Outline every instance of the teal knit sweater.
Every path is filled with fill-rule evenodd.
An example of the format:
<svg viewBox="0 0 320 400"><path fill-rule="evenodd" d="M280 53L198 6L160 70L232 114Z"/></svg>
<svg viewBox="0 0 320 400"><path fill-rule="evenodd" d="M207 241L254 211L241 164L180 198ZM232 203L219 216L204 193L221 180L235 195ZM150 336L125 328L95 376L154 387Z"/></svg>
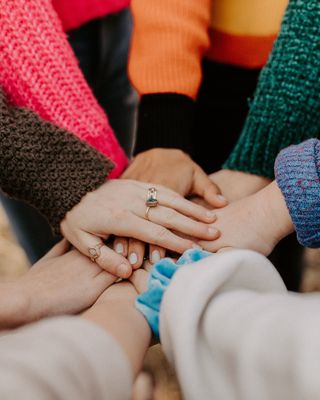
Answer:
<svg viewBox="0 0 320 400"><path fill-rule="evenodd" d="M238 170L271 178L274 178L274 162L280 150L291 144L296 144L310 138L317 137L320 132L320 0L291 0L287 9L279 36L267 63L261 73L255 95L250 106L250 110L241 135L232 153L223 168Z"/></svg>

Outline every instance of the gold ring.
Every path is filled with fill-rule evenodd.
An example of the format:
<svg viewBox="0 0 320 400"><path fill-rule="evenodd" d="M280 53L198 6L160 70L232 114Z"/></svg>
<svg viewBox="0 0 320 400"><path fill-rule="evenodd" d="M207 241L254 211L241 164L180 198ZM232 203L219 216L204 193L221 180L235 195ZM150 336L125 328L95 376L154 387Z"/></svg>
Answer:
<svg viewBox="0 0 320 400"><path fill-rule="evenodd" d="M97 244L93 247L88 248L88 250L89 256L92 262L96 262L96 260L101 254L101 250L99 249L104 246L104 242L103 244L102 242Z"/></svg>
<svg viewBox="0 0 320 400"><path fill-rule="evenodd" d="M145 215L145 219L149 220L149 214L148 216L151 206L147 206L146 208Z"/></svg>
<svg viewBox="0 0 320 400"><path fill-rule="evenodd" d="M147 197L146 202L146 206L149 207L155 207L158 205L157 194L157 189L154 187L152 187L148 189Z"/></svg>

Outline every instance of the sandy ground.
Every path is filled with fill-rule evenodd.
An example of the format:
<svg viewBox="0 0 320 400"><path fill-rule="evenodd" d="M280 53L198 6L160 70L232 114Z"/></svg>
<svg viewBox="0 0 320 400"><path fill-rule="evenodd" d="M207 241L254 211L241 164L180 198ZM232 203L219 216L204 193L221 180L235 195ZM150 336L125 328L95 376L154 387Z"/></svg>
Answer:
<svg viewBox="0 0 320 400"><path fill-rule="evenodd" d="M172 371L167 363L159 345L151 347L148 353L145 362L145 370L151 373L156 383L156 388L153 397L148 394L142 381L142 386L134 400L177 400L181 399L179 388L174 375ZM0 280L5 281L12 279L24 273L28 267L28 263L24 253L17 243L10 229L9 223L3 211L0 206ZM320 250L307 250L305 254L305 259L306 267L302 286L302 290L306 292L315 291L320 291Z"/></svg>

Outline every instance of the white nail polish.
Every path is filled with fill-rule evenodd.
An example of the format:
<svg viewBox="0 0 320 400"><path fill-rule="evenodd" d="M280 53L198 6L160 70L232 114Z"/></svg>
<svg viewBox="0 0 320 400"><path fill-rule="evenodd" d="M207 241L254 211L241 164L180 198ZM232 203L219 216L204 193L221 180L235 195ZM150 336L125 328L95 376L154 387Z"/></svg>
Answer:
<svg viewBox="0 0 320 400"><path fill-rule="evenodd" d="M213 227L209 227L208 229L208 233L211 235L216 234L217 233L217 229Z"/></svg>
<svg viewBox="0 0 320 400"><path fill-rule="evenodd" d="M160 252L157 250L155 250L152 252L151 259L152 264L154 264L160 260L161 259Z"/></svg>
<svg viewBox="0 0 320 400"><path fill-rule="evenodd" d="M197 244L193 244L192 247L193 249L197 249L202 250L202 247L201 246Z"/></svg>
<svg viewBox="0 0 320 400"><path fill-rule="evenodd" d="M225 197L221 195L217 195L217 196L221 201L226 202L226 198Z"/></svg>
<svg viewBox="0 0 320 400"><path fill-rule="evenodd" d="M116 247L115 248L116 253L121 254L125 253L124 252L124 247L122 243L117 243Z"/></svg>
<svg viewBox="0 0 320 400"><path fill-rule="evenodd" d="M209 218L213 218L217 216L216 215L214 211L207 211L206 214Z"/></svg>
<svg viewBox="0 0 320 400"><path fill-rule="evenodd" d="M135 253L131 253L129 257L129 261L131 265L133 265L137 263L138 259L137 254Z"/></svg>

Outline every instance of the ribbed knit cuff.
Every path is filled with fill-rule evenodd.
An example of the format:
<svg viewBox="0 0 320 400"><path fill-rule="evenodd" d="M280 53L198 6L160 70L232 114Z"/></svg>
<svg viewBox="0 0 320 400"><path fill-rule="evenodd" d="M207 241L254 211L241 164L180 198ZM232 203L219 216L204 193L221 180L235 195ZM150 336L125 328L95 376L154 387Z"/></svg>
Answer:
<svg viewBox="0 0 320 400"><path fill-rule="evenodd" d="M320 141L315 139L311 139L299 145L291 146L282 151L277 158L275 168L276 181L284 197L297 233L298 240L304 247L320 247L320 181L319 177L320 153Z"/></svg>
<svg viewBox="0 0 320 400"><path fill-rule="evenodd" d="M291 0L285 15L280 33L268 62L260 74L257 90L250 106L250 111L239 140L230 157L224 165L225 168L238 170L271 178L274 176L273 169L274 162L280 150L292 144L296 144L318 135L320 128L319 112L320 106L320 48L319 44L320 30L320 0Z"/></svg>
<svg viewBox="0 0 320 400"><path fill-rule="evenodd" d="M157 147L166 148L178 148L190 154L192 150L192 132L194 124L194 101L187 96L173 93L153 94L143 95L140 102L139 109L137 131L137 136L135 148L135 154Z"/></svg>

